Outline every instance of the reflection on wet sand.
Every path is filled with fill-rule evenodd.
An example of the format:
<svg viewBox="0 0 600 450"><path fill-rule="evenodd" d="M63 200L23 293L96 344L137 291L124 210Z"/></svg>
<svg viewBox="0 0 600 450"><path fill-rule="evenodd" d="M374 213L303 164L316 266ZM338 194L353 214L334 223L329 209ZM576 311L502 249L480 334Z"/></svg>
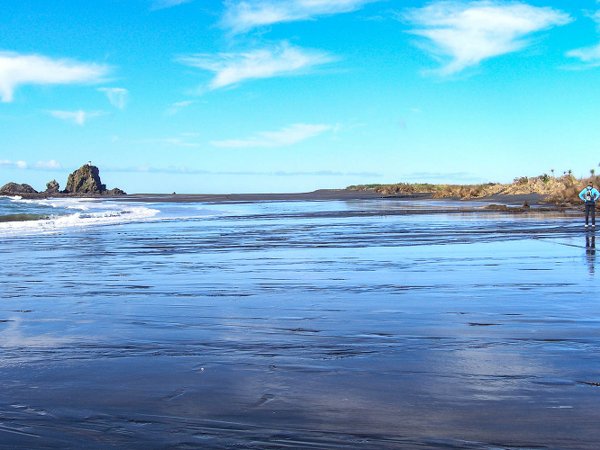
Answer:
<svg viewBox="0 0 600 450"><path fill-rule="evenodd" d="M592 275L595 273L595 266L596 248L595 239L596 237L594 232L590 233L586 233L586 253L588 264L589 273Z"/></svg>
<svg viewBox="0 0 600 450"><path fill-rule="evenodd" d="M550 448L593 449L600 440L597 363L600 352L600 311L597 280L589 275L595 256L594 234L586 235L586 262L582 257L582 236L564 218L485 216L339 215L332 217L259 215L245 204L235 217L111 227L39 237L0 239L0 284L3 288L0 309L0 382L0 448L374 448Z"/></svg>

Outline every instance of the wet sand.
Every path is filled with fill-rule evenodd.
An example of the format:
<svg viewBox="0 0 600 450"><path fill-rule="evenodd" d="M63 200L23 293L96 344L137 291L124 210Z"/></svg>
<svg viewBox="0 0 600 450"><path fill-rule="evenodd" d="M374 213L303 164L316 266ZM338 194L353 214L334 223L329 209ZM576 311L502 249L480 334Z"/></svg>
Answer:
<svg viewBox="0 0 600 450"><path fill-rule="evenodd" d="M473 449L508 448L594 449L600 440L600 370L600 313L594 234L582 232L579 218L548 214L390 214L390 203L367 200L344 207L326 201L317 204L231 205L227 216L85 229L48 236L0 238L0 347L0 448L466 448Z"/></svg>

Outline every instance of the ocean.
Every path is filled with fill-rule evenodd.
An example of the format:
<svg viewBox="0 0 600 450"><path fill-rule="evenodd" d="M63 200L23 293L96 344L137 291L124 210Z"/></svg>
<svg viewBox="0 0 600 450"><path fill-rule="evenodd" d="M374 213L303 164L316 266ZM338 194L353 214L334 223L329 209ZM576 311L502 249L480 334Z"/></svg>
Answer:
<svg viewBox="0 0 600 450"><path fill-rule="evenodd" d="M594 232L584 232L581 217L555 213L502 214L482 210L486 204L383 199L332 201L175 202L152 196L146 198L25 200L16 197L0 199L0 448L470 448L548 448L593 449L600 440L600 370L600 309Z"/></svg>

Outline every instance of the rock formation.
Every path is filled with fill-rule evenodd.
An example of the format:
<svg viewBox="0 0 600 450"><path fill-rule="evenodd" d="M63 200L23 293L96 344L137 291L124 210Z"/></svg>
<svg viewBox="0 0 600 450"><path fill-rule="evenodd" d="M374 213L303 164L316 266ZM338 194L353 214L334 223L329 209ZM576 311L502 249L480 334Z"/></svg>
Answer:
<svg viewBox="0 0 600 450"><path fill-rule="evenodd" d="M67 184L64 193L79 194L100 194L106 191L106 186L102 184L99 175L99 169L95 166L85 164L73 172L68 177Z"/></svg>
<svg viewBox="0 0 600 450"><path fill-rule="evenodd" d="M10 182L0 188L0 195L9 195L9 196L25 194L35 194L38 192L34 188L27 184L21 184Z"/></svg>
<svg viewBox="0 0 600 450"><path fill-rule="evenodd" d="M123 195L127 195L126 192L118 188L113 188L113 189L105 191L104 193L105 195L116 196Z"/></svg>
<svg viewBox="0 0 600 450"><path fill-rule="evenodd" d="M70 174L68 177L66 188L60 192L60 185L56 180L52 180L46 184L46 190L39 193L29 185L25 184L9 183L0 188L0 195L25 195L37 198L48 196L65 195L76 196L80 197L101 195L112 196L126 195L126 192L118 188L107 190L106 185L101 182L98 167L88 164L86 164L81 167Z"/></svg>
<svg viewBox="0 0 600 450"><path fill-rule="evenodd" d="M57 181L53 179L53 180L47 183L46 185L46 189L45 193L48 194L55 194L59 193L60 189L60 185Z"/></svg>

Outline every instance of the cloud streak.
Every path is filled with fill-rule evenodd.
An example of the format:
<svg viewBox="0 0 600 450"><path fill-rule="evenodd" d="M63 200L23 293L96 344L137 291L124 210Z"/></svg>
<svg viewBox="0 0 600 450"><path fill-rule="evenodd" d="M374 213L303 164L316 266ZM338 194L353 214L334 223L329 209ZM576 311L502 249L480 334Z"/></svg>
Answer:
<svg viewBox="0 0 600 450"><path fill-rule="evenodd" d="M315 17L352 12L358 10L367 4L378 0L257 0L252 1L230 1L226 3L227 8L221 23L224 28L228 28L234 33L244 33L256 28L279 23L314 19Z"/></svg>
<svg viewBox="0 0 600 450"><path fill-rule="evenodd" d="M287 126L277 131L269 131L257 133L255 135L245 139L239 139L212 141L211 143L214 147L223 148L275 148L291 146L317 136L334 129L332 125L318 124L308 124L298 123Z"/></svg>
<svg viewBox="0 0 600 450"><path fill-rule="evenodd" d="M585 69L590 68L600 67L600 43L593 46L585 47L572 50L567 52L566 55L567 57L577 59L582 63L579 68ZM595 13L590 16L596 23L599 31L600 31L600 11L596 11Z"/></svg>
<svg viewBox="0 0 600 450"><path fill-rule="evenodd" d="M20 160L13 161L11 160L0 160L0 167L5 167L21 169L27 169L29 165L26 161Z"/></svg>
<svg viewBox="0 0 600 450"><path fill-rule="evenodd" d="M437 59L446 62L436 73L445 76L458 73L467 68L479 65L484 60L502 55L519 51L531 44L526 38L533 33L569 23L573 19L565 13L549 7L536 7L519 2L479 1L469 3L442 1L420 8L411 10L403 17L417 27L411 33L425 38L428 45L424 47Z"/></svg>
<svg viewBox="0 0 600 450"><path fill-rule="evenodd" d="M284 177L307 176L340 177L350 176L371 177L381 177L382 173L370 172L345 172L329 170L301 171L287 171L283 170L277 171L213 171L184 167L162 167L140 166L138 167L116 167L103 169L105 172L126 173L146 173L169 174L194 175L240 176L267 176Z"/></svg>
<svg viewBox="0 0 600 450"><path fill-rule="evenodd" d="M99 88L98 91L104 93L107 97L111 105L119 109L123 110L126 106L128 101L129 93L127 89L121 88Z"/></svg>
<svg viewBox="0 0 600 450"><path fill-rule="evenodd" d="M277 46L240 53L221 53L216 55L206 54L197 54L180 57L177 61L183 64L214 73L214 75L208 86L208 90L215 90L238 85L244 81L294 75L308 70L317 66L331 62L335 59L326 53L314 50L307 50L292 46L285 42Z"/></svg>
<svg viewBox="0 0 600 450"><path fill-rule="evenodd" d="M72 122L77 125L82 126L89 120L106 114L105 112L101 111L86 111L82 110L72 111L52 110L47 112L53 117L65 121Z"/></svg>
<svg viewBox="0 0 600 450"><path fill-rule="evenodd" d="M62 165L58 161L54 160L42 161L38 161L32 165L27 162L23 160L18 160L14 161L10 160L0 160L0 167L5 167L21 169L23 170L28 169L51 170L58 170L62 168Z"/></svg>
<svg viewBox="0 0 600 450"><path fill-rule="evenodd" d="M151 6L150 8L152 12L153 11L171 8L177 6L194 1L192 0L155 0Z"/></svg>
<svg viewBox="0 0 600 450"><path fill-rule="evenodd" d="M167 109L165 112L166 115L171 116L178 114L180 111L194 104L195 102L193 101L188 100L184 101L181 101L172 103Z"/></svg>
<svg viewBox="0 0 600 450"><path fill-rule="evenodd" d="M94 83L100 82L110 71L109 66L90 63L85 63L64 59L52 59L45 56L32 54L26 55L10 52L0 52L0 100L5 103L13 102L15 90L24 85L60 85Z"/></svg>
<svg viewBox="0 0 600 450"><path fill-rule="evenodd" d="M572 50L566 53L567 57L578 59L583 64L584 68L589 68L600 67L600 43L594 46L581 48Z"/></svg>
<svg viewBox="0 0 600 450"><path fill-rule="evenodd" d="M62 166L58 161L54 160L50 160L46 161L37 161L34 166L36 169L53 170L57 170L62 168Z"/></svg>

